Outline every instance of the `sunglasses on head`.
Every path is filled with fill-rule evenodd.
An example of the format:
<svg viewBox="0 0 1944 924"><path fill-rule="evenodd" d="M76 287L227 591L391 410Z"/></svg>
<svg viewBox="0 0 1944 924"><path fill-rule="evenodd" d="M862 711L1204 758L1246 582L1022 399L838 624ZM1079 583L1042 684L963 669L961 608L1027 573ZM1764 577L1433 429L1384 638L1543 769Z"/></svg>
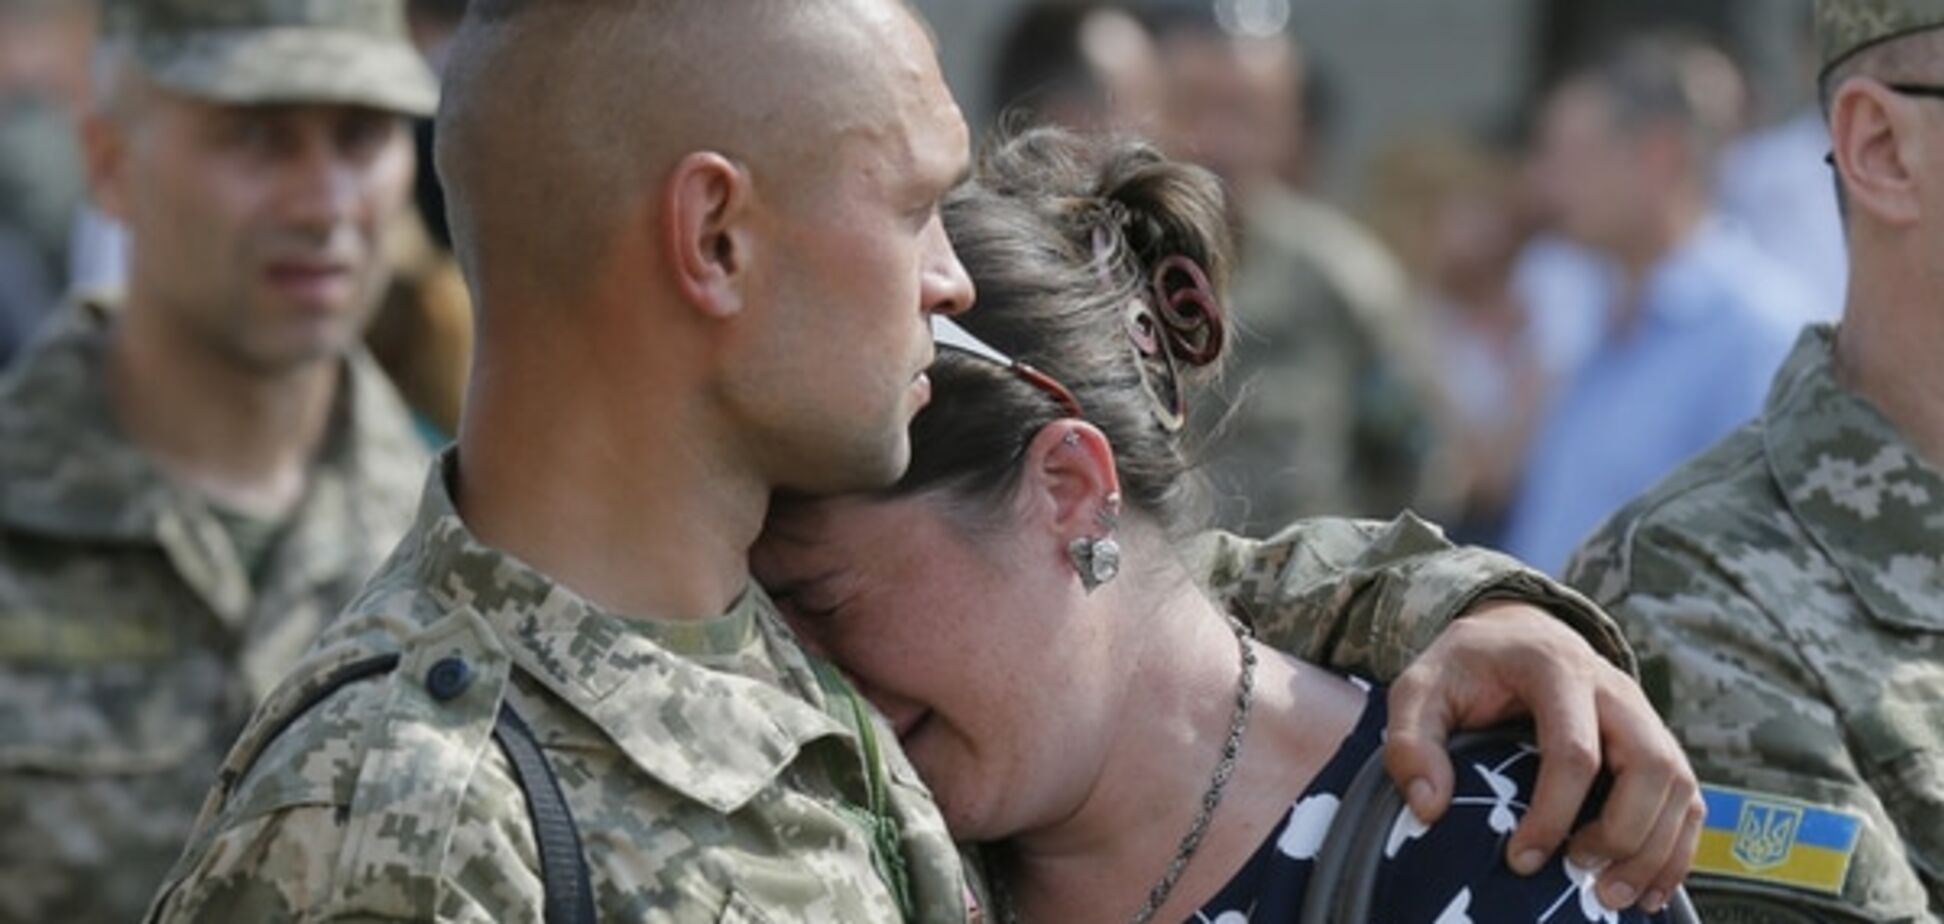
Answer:
<svg viewBox="0 0 1944 924"><path fill-rule="evenodd" d="M940 348L953 350L1005 368L1028 384L1042 391L1059 404L1066 416L1077 418L1084 417L1079 401L1072 391L1048 375L1026 363L1016 360L984 342L947 317L934 314L931 319L931 328L935 345Z"/></svg>

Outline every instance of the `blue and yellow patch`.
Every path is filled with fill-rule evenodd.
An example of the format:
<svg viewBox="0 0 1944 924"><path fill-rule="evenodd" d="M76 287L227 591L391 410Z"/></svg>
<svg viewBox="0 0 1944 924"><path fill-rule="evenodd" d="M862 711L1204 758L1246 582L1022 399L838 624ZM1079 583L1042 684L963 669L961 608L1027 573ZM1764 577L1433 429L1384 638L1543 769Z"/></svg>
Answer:
<svg viewBox="0 0 1944 924"><path fill-rule="evenodd" d="M1832 895L1840 895L1861 830L1862 818L1853 813L1777 796L1706 785L1701 790L1707 805L1707 815L1694 865L1694 872L1776 884Z"/></svg>

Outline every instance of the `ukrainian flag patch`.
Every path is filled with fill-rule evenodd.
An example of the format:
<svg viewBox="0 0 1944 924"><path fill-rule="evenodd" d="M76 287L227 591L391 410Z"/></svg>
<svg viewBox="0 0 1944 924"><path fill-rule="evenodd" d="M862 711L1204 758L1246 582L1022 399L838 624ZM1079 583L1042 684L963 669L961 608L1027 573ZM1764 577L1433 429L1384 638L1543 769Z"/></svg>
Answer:
<svg viewBox="0 0 1944 924"><path fill-rule="evenodd" d="M1704 786L1701 791L1707 806L1707 815L1694 865L1694 872L1776 884L1832 895L1840 895L1862 827L1860 815L1797 800L1716 786Z"/></svg>

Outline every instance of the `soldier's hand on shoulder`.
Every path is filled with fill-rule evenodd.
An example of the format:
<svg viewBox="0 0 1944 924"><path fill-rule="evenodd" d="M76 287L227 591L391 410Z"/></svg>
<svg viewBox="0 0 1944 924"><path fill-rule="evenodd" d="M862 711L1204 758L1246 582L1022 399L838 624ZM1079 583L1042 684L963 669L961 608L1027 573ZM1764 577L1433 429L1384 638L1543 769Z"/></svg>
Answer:
<svg viewBox="0 0 1944 924"><path fill-rule="evenodd" d="M1508 844L1507 861L1519 872L1536 871L1572 834L1570 858L1584 867L1604 868L1599 894L1610 906L1659 909L1688 873L1705 811L1697 781L1676 739L1664 726L1636 682L1597 653L1581 636L1545 611L1527 604L1488 602L1458 621L1391 686L1385 763L1419 818L1431 822L1441 816L1451 800L1454 772L1444 744L1455 729L1487 727L1530 714L1536 726L1542 761L1536 795ZM1598 817L1575 833L1573 827L1603 767L1613 774L1613 786Z"/></svg>

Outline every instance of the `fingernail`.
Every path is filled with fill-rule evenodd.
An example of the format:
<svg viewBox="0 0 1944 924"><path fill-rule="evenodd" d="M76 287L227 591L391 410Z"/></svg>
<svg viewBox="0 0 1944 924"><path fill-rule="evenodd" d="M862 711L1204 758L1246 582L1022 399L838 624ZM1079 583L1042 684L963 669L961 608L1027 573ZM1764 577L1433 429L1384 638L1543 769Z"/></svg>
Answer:
<svg viewBox="0 0 1944 924"><path fill-rule="evenodd" d="M1602 858L1591 854L1581 853L1573 853L1569 855L1568 862L1581 869L1598 871L1603 868L1606 864Z"/></svg>
<svg viewBox="0 0 1944 924"><path fill-rule="evenodd" d="M1635 889L1631 885L1621 882L1614 882L1603 885L1600 890L1602 901L1610 910L1622 910L1632 906L1637 894Z"/></svg>
<svg viewBox="0 0 1944 924"><path fill-rule="evenodd" d="M1412 780L1407 787L1409 802L1422 818L1424 813L1434 798L1434 790L1429 782L1421 778Z"/></svg>
<svg viewBox="0 0 1944 924"><path fill-rule="evenodd" d="M1657 890L1648 892L1642 903L1642 908L1650 914L1660 913L1665 907L1667 898L1664 892Z"/></svg>
<svg viewBox="0 0 1944 924"><path fill-rule="evenodd" d="M1518 854L1515 860L1515 869L1522 874L1530 875L1538 871L1545 864L1546 856L1542 851L1531 849Z"/></svg>

